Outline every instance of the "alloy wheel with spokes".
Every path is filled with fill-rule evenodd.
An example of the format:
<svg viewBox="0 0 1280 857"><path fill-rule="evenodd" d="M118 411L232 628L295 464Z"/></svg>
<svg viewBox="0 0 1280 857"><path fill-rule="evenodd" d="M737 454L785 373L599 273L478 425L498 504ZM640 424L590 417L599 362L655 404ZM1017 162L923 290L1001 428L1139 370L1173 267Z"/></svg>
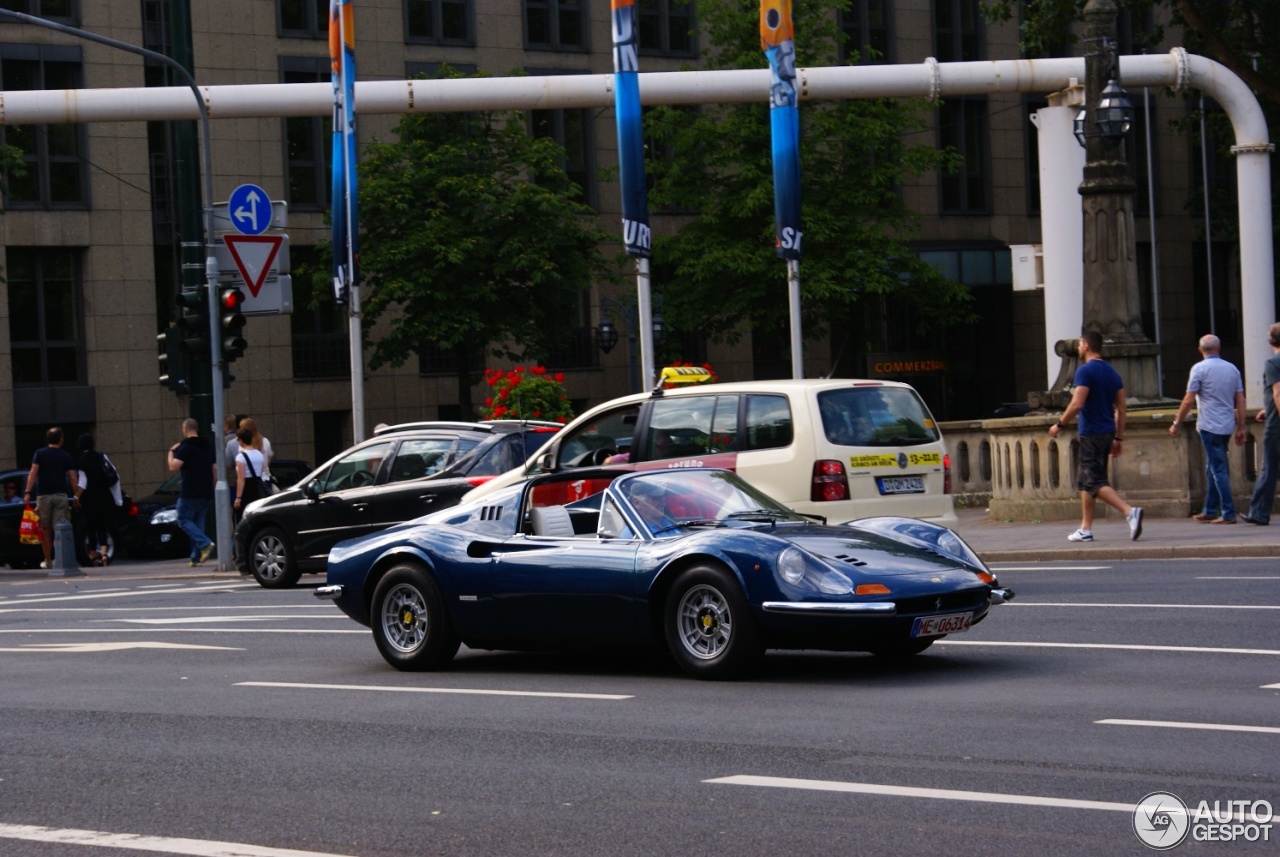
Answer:
<svg viewBox="0 0 1280 857"><path fill-rule="evenodd" d="M664 613L664 628L669 650L683 671L698 678L721 679L736 677L752 667L763 652L761 636L739 583L727 570L709 565L690 568L679 576L668 593Z"/></svg>

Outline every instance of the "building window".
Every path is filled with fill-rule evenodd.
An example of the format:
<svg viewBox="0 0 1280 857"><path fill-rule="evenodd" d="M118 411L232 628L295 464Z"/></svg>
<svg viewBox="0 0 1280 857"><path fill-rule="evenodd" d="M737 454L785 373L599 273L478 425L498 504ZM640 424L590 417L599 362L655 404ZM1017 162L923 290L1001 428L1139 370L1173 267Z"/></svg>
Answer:
<svg viewBox="0 0 1280 857"><path fill-rule="evenodd" d="M844 38L841 48L841 59L847 62L855 58L859 64L873 64L893 62L893 40L891 31L892 7L889 0L855 0L850 9L839 11L839 21Z"/></svg>
<svg viewBox="0 0 1280 857"><path fill-rule="evenodd" d="M25 175L19 176L12 173L6 176L6 204L12 208L41 208L58 209L87 207L86 134L83 124L65 123L40 125L9 125L0 127L0 142L18 148L25 166ZM59 90L80 88L82 77L81 51L78 46L0 44L0 90Z"/></svg>
<svg viewBox="0 0 1280 857"><path fill-rule="evenodd" d="M332 116L326 115L322 117L287 117L283 121L288 204L300 210L323 210L329 206ZM329 58L310 58L282 57L281 62L283 83L297 83L332 82Z"/></svg>
<svg viewBox="0 0 1280 857"><path fill-rule="evenodd" d="M639 33L638 37L640 54L657 56L688 57L696 56L696 47L693 34L694 24L694 3L675 0L636 0Z"/></svg>
<svg viewBox="0 0 1280 857"><path fill-rule="evenodd" d="M486 354L484 348L470 348L464 351L464 346L458 346L443 348L434 343L424 343L417 349L419 361L419 375L458 375L463 357L467 371L474 371L485 365Z"/></svg>
<svg viewBox="0 0 1280 857"><path fill-rule="evenodd" d="M952 62L975 61L983 58L981 19L978 0L934 0L934 56L940 62Z"/></svg>
<svg viewBox="0 0 1280 857"><path fill-rule="evenodd" d="M594 207L596 203L595 152L592 110L584 108L530 111L530 130L534 137L551 137L564 148L565 157L561 165L568 176L581 190L580 201ZM530 75L547 75L561 73L554 70L531 70Z"/></svg>
<svg viewBox="0 0 1280 857"><path fill-rule="evenodd" d="M80 15L80 7L79 0L0 0L0 8L18 12L54 21L75 25L79 23Z"/></svg>
<svg viewBox="0 0 1280 857"><path fill-rule="evenodd" d="M278 0L277 6L279 35L283 37L318 39L328 37L330 0Z"/></svg>
<svg viewBox="0 0 1280 857"><path fill-rule="evenodd" d="M290 251L292 267L296 272L292 280L294 292L294 309L290 316L294 379L350 377L350 343L345 306L335 304L330 294L315 295L315 278L309 274L317 270L320 258L313 247L292 247Z"/></svg>
<svg viewBox="0 0 1280 857"><path fill-rule="evenodd" d="M585 0L524 0L525 48L530 49L562 51L583 51L588 50Z"/></svg>
<svg viewBox="0 0 1280 857"><path fill-rule="evenodd" d="M474 3L470 0L406 0L404 9L406 41L411 43L474 46Z"/></svg>
<svg viewBox="0 0 1280 857"><path fill-rule="evenodd" d="M68 248L26 248L10 247L7 251L7 275L13 386L42 386L84 384L84 350L79 251Z"/></svg>
<svg viewBox="0 0 1280 857"><path fill-rule="evenodd" d="M955 171L942 173L940 177L941 214L986 214L989 208L990 158L989 149L988 102L985 97L961 97L948 99L939 107L939 145L954 149L963 159L963 165Z"/></svg>

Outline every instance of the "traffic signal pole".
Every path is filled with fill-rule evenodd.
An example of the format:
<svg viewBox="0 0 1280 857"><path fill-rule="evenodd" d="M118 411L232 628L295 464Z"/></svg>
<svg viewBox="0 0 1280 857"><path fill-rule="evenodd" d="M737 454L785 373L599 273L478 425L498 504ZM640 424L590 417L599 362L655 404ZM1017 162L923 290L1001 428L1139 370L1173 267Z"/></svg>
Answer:
<svg viewBox="0 0 1280 857"><path fill-rule="evenodd" d="M230 499L226 476L226 455L221 432L224 416L222 393L223 377L217 280L218 270L214 241L214 228L211 156L211 141L208 107L194 79L188 69L171 57L140 47L66 25L18 12L0 9L0 18L41 27L136 54L163 64L177 73L191 90L199 107L202 132L202 159L205 195L203 203L204 217L205 272L209 325L209 352L212 412L212 424L209 429L214 441L218 474L215 489L216 544L218 569L229 572L232 568ZM183 3L175 3L184 18L180 24L190 36L189 8Z"/></svg>

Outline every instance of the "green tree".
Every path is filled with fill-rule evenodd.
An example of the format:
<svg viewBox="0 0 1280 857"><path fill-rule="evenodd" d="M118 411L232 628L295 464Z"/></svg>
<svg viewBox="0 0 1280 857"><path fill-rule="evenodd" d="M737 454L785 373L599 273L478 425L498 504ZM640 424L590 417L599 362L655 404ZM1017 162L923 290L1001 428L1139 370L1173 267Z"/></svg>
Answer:
<svg viewBox="0 0 1280 857"><path fill-rule="evenodd" d="M367 287L362 305L366 329L385 316L385 333L373 342L372 366L399 365L426 346L456 353L460 404L465 414L471 414L471 387L481 371L472 358L483 349L510 359L536 358L564 344L565 318L576 313L582 291L609 272L598 246L605 238L594 211L580 201L581 192L560 167L565 151L551 139L531 137L522 113L407 114L397 126L398 141L370 143L360 166L361 275Z"/></svg>
<svg viewBox="0 0 1280 857"><path fill-rule="evenodd" d="M968 319L968 292L920 261L904 242L916 234L917 218L905 208L900 192L904 177L952 165L954 157L929 145L908 145L906 135L924 130L925 102L884 99L801 104L801 192L804 255L800 267L805 335L817 336L832 317L839 317L873 296L889 295L911 309L918 328ZM655 261L673 272L663 291L662 317L676 329L697 330L718 340L735 341L747 327L776 330L785 326L788 317L786 266L775 254L772 164L768 103L763 94L759 103L707 106L696 112L674 107L655 108L646 115L646 132L658 145L648 167L656 182L649 199L653 210L694 212L674 235L655 237ZM702 42L714 46L704 59L707 68L758 68L766 65L759 42L758 5L744 0L704 0L697 5ZM841 36L833 13L842 0L794 5L798 66L836 65Z"/></svg>

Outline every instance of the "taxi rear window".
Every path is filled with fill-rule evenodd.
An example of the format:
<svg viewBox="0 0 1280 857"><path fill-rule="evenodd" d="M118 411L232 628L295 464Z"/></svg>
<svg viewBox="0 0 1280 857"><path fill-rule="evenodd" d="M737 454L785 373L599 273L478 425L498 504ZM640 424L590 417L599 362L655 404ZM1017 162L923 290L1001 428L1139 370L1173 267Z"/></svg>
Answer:
<svg viewBox="0 0 1280 857"><path fill-rule="evenodd" d="M940 434L926 407L914 390L901 387L859 387L818 393L818 403L825 436L829 442L843 446L884 447L912 446L935 442L940 438Z"/></svg>

